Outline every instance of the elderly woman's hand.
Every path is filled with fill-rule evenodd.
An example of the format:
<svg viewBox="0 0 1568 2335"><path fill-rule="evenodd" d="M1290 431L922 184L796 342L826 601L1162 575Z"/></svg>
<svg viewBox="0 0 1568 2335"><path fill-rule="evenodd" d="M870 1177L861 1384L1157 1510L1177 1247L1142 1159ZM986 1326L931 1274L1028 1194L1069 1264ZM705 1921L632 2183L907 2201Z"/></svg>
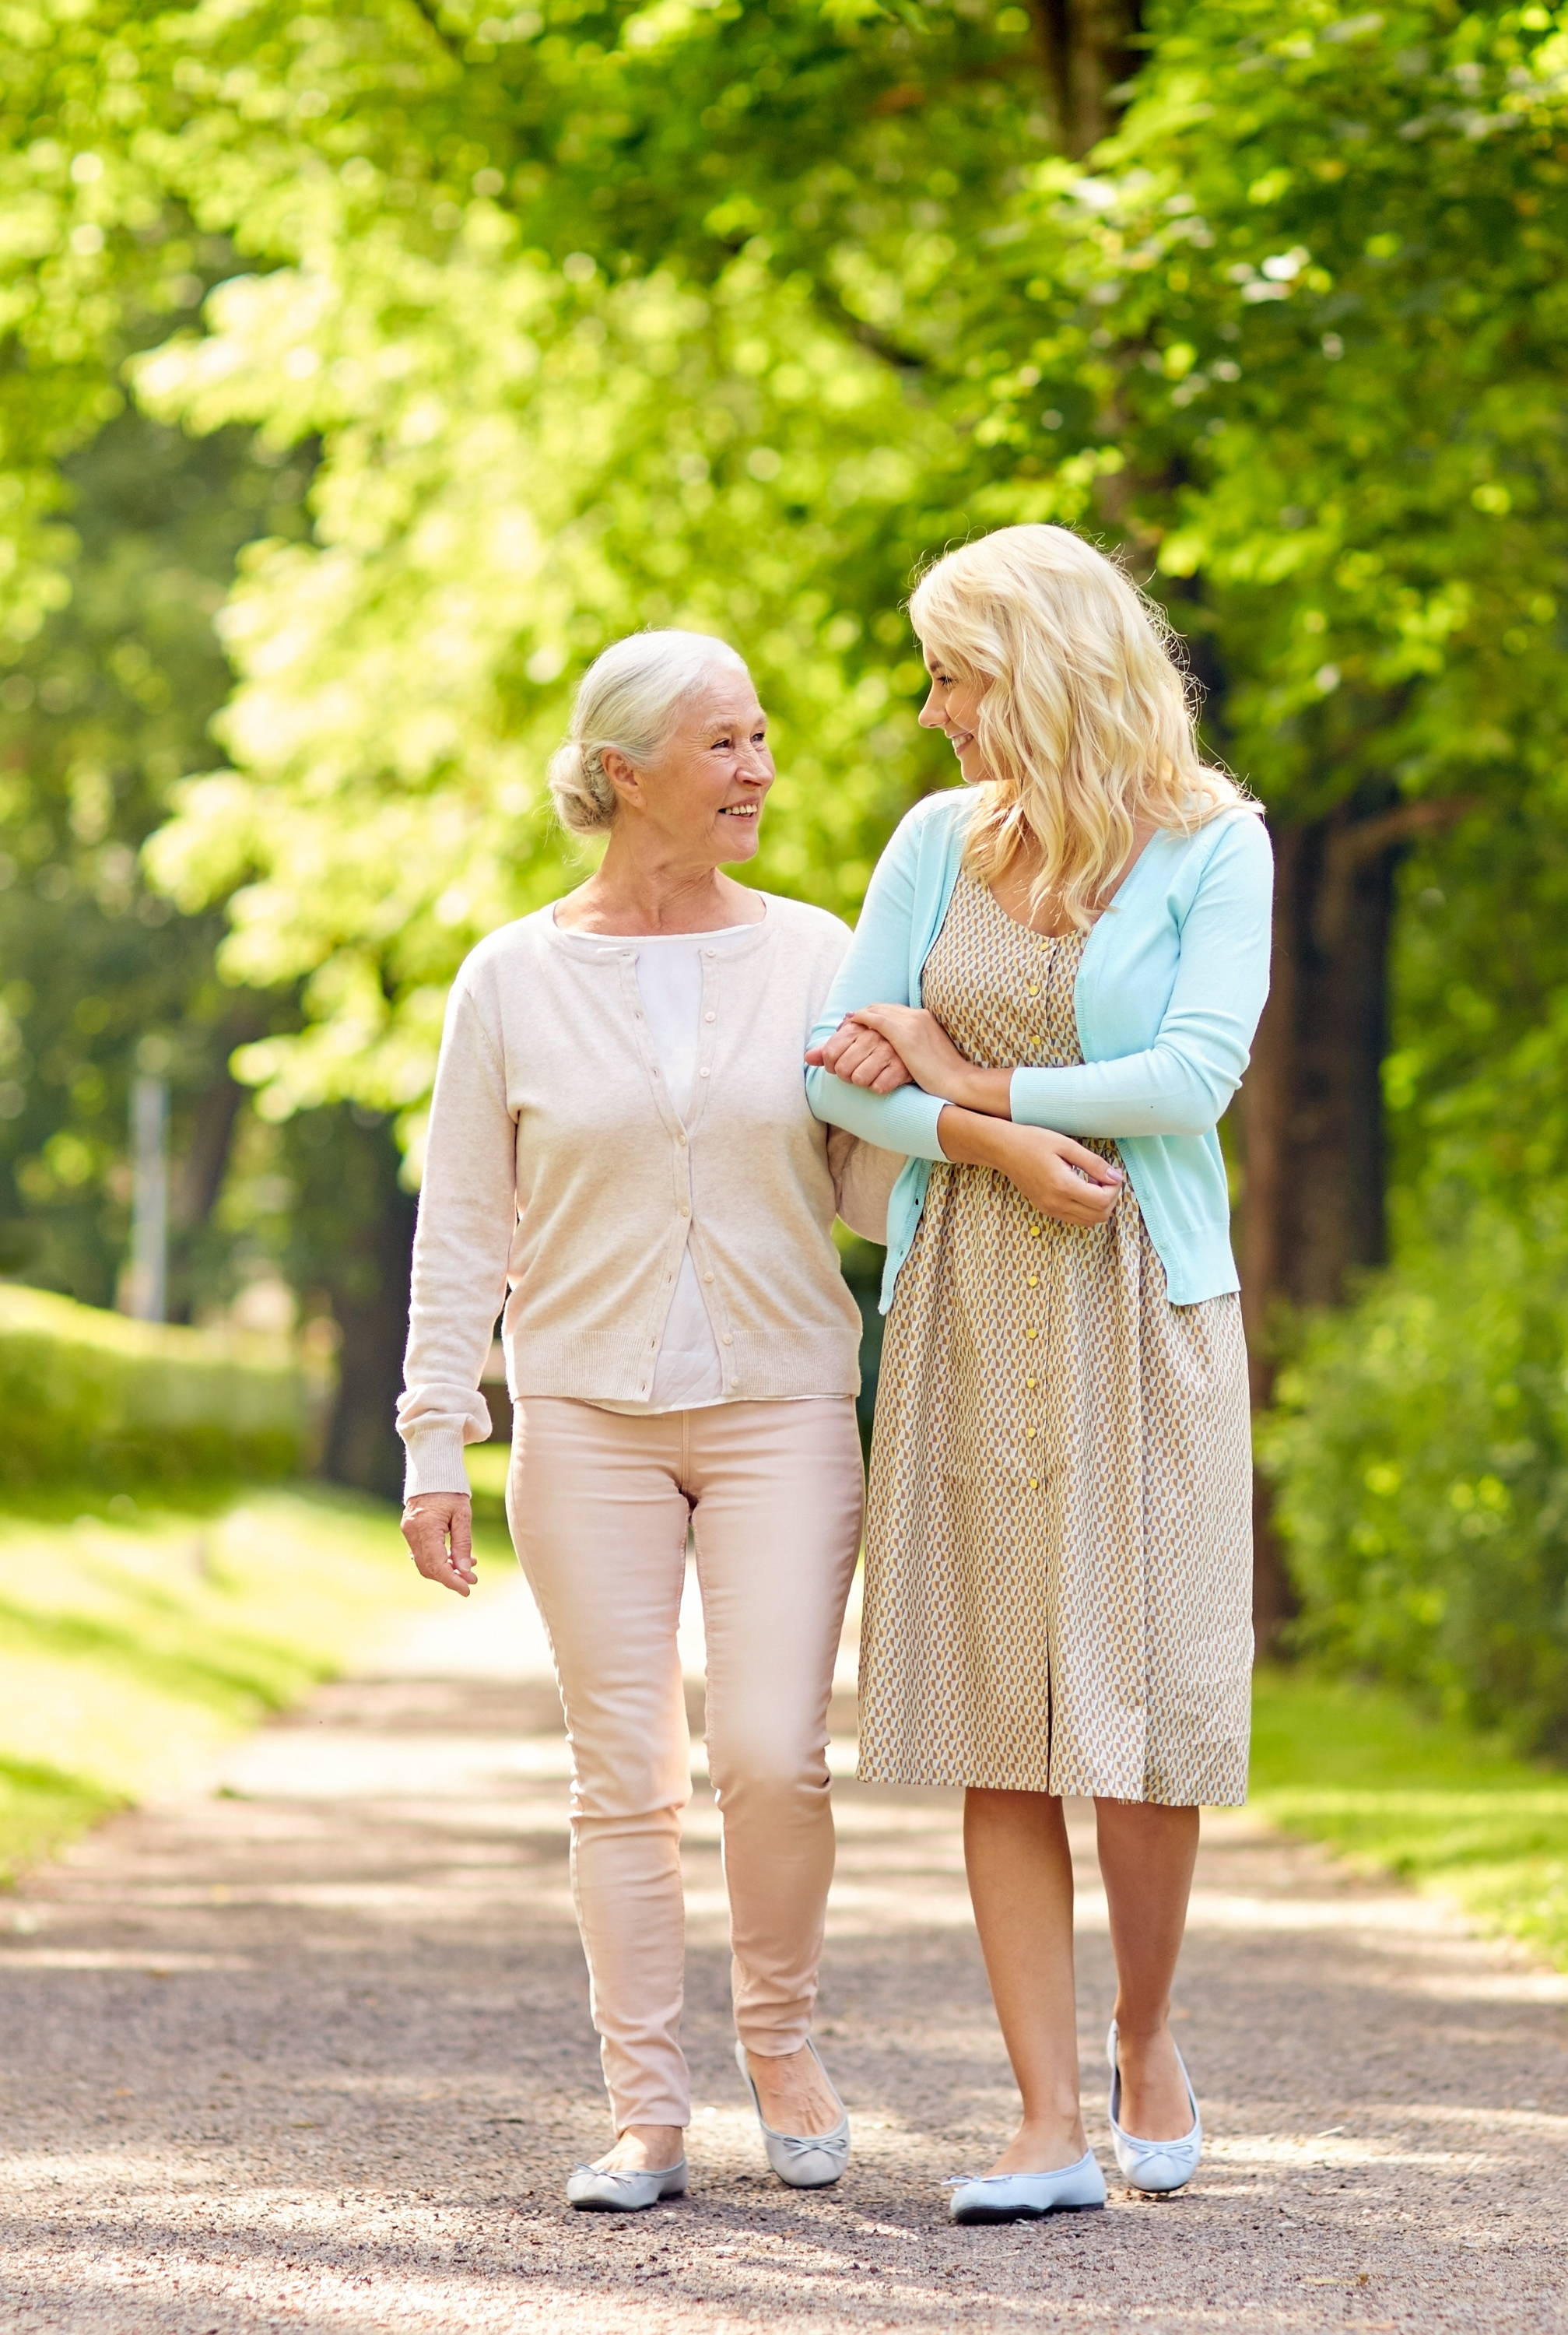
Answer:
<svg viewBox="0 0 1568 2335"><path fill-rule="evenodd" d="M416 1495L405 1503L401 1529L421 1574L466 1597L478 1580L472 1552L471 1500L467 1493L437 1492Z"/></svg>
<svg viewBox="0 0 1568 2335"><path fill-rule="evenodd" d="M912 1075L889 1040L849 1016L822 1044L807 1051L807 1063L825 1068L835 1076L876 1092L887 1093L912 1080Z"/></svg>

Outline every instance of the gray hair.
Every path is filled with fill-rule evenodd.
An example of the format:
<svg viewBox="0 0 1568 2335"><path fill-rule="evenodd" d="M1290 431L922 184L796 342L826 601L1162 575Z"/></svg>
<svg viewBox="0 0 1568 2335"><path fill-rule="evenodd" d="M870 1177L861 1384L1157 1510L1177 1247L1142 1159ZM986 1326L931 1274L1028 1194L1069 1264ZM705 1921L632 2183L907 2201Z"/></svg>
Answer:
<svg viewBox="0 0 1568 2335"><path fill-rule="evenodd" d="M618 797L603 763L605 751L617 751L634 765L644 765L657 757L672 735L680 706L715 665L747 672L745 662L731 645L717 637L677 629L653 629L626 636L603 652L585 673L576 694L566 739L549 761L548 780L557 816L570 832L586 834L609 828L615 818Z"/></svg>

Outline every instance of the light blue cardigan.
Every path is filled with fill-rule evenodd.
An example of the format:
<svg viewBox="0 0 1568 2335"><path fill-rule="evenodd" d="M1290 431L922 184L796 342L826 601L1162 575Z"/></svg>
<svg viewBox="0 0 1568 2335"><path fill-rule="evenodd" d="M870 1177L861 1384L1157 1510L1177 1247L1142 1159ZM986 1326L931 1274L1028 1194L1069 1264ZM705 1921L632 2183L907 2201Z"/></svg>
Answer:
<svg viewBox="0 0 1568 2335"><path fill-rule="evenodd" d="M1010 1090L1012 1119L1074 1136L1115 1138L1166 1275L1169 1302L1192 1304L1239 1286L1230 1245L1228 1182L1215 1129L1239 1084L1268 989L1273 857L1262 819L1249 808L1223 812L1191 833L1160 832L1148 843L1085 942L1074 995L1082 1066L1015 1069ZM920 1003L924 966L946 915L976 797L965 787L926 799L902 820L874 872L853 943L827 999L811 1043L831 1034L847 1012L871 1003ZM944 1100L913 1086L878 1096L816 1068L807 1070L807 1092L816 1117L907 1158L889 1203L884 1312L917 1228L933 1160L944 1158L936 1126Z"/></svg>

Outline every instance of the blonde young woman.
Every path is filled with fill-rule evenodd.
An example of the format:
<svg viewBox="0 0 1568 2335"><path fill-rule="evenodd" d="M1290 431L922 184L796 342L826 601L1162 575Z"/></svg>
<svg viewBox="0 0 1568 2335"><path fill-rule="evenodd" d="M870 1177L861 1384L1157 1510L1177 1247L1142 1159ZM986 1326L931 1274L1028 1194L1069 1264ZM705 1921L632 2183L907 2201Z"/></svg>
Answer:
<svg viewBox="0 0 1568 2335"><path fill-rule="evenodd" d="M987 2175L956 2185L951 2212L963 2223L1012 2219L1104 2204L1105 2184L1080 2120L1072 1955L1072 1881L1061 1795L1093 1797L1118 1983L1108 2048L1114 2154L1132 2186L1169 2192L1192 2178L1202 2146L1198 2107L1167 2022L1203 1805L1244 1800L1250 1719L1250 1490L1246 1370L1216 1124L1239 1083L1266 991L1272 863L1257 808L1198 756L1189 701L1159 618L1113 563L1066 529L1005 528L942 558L913 595L912 614L932 680L921 722L951 739L965 787L921 803L889 844L808 1058L812 1104L822 1119L911 1157L889 1209L888 1321L873 1454L862 1670L862 1776L892 1784L964 1787L966 1866L992 1991L1022 2101L1020 2128Z"/></svg>
<svg viewBox="0 0 1568 2335"><path fill-rule="evenodd" d="M499 1310L517 1416L508 1506L515 1544L551 1637L572 1745L572 1877L615 2127L613 2147L568 2178L568 2200L584 2210L639 2210L685 2189L689 2081L680 2043L683 1915L679 1835L691 1770L677 1631L691 1527L707 1630L707 1759L721 1816L731 1927L737 2054L778 2176L799 2188L837 2180L849 2159L849 2124L808 2037L835 1847L825 1747L832 1670L862 1524L862 1471L855 1414L859 1316L840 1274L830 1229L847 1177L861 1177L857 1223L875 1210L878 1177L863 1148L813 1119L800 1086L800 1054L851 935L834 916L737 884L722 868L753 857L774 769L757 693L742 660L719 640L668 630L638 635L609 648L586 675L550 780L569 829L608 838L601 867L582 887L481 943L454 983L440 1057L417 1236L402 1429L409 1454L404 1532L421 1574L464 1596L475 1581L463 1445L490 1433L478 1382Z"/></svg>

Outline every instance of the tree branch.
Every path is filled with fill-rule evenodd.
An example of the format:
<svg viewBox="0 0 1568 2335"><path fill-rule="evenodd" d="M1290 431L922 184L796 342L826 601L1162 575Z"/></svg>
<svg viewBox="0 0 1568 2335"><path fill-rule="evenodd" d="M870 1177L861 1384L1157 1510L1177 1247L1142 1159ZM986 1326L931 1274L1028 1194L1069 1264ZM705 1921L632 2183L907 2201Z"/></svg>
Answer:
<svg viewBox="0 0 1568 2335"><path fill-rule="evenodd" d="M1373 860L1399 844L1450 827L1482 806L1482 799L1475 795L1408 801L1345 828L1335 837L1330 849L1337 870L1348 871Z"/></svg>
<svg viewBox="0 0 1568 2335"><path fill-rule="evenodd" d="M925 371L927 360L919 354L904 348L874 325L854 314L828 285L819 281L814 286L814 303L831 318L832 322L870 354L895 369L906 374Z"/></svg>
<svg viewBox="0 0 1568 2335"><path fill-rule="evenodd" d="M430 32L453 62L466 69L468 61L461 45L442 25L440 17L438 0L411 0L411 4Z"/></svg>

